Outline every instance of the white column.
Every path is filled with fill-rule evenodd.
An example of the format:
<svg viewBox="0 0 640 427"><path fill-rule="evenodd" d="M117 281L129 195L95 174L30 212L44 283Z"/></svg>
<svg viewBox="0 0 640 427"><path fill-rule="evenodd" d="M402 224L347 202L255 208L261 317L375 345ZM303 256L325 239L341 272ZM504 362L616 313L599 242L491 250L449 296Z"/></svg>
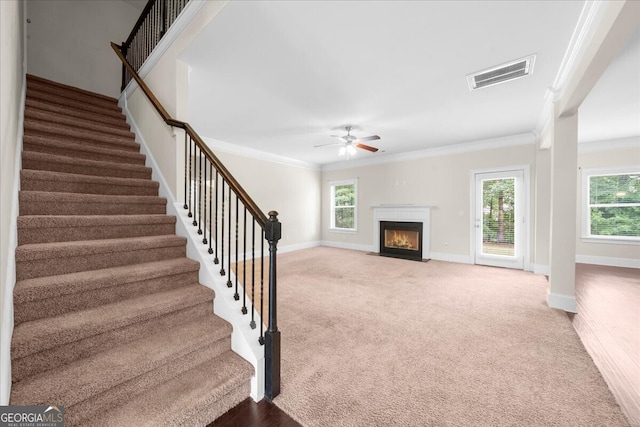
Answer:
<svg viewBox="0 0 640 427"><path fill-rule="evenodd" d="M562 309L569 312L576 312L575 288L576 214L577 182L576 174L577 168L577 152L578 117L577 113L560 117L555 113L552 147L551 145L551 207L550 230L550 263L549 280L550 284L548 302L550 307Z"/></svg>

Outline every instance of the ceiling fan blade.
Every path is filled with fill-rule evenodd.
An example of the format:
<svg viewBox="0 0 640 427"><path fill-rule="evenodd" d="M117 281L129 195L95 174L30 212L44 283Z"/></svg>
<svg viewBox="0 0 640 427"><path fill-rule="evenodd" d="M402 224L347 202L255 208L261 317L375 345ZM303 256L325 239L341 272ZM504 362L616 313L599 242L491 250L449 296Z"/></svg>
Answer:
<svg viewBox="0 0 640 427"><path fill-rule="evenodd" d="M339 138L344 140L345 139L344 136L339 135L335 135L333 134L331 135L330 136L330 137Z"/></svg>
<svg viewBox="0 0 640 427"><path fill-rule="evenodd" d="M332 142L334 143L329 143L325 144L315 145L314 148L316 148L328 146L342 145L342 142Z"/></svg>
<svg viewBox="0 0 640 427"><path fill-rule="evenodd" d="M372 152L376 152L380 149L363 144L359 143L355 145L357 146L355 147L359 148Z"/></svg>
<svg viewBox="0 0 640 427"><path fill-rule="evenodd" d="M357 141L369 141L382 139L377 135L373 135L366 137L358 138Z"/></svg>

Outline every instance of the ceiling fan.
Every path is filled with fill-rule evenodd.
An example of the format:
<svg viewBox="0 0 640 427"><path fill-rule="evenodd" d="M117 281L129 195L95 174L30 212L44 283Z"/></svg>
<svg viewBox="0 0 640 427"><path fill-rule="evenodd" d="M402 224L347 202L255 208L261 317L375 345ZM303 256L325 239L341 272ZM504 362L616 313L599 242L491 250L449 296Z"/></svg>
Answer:
<svg viewBox="0 0 640 427"><path fill-rule="evenodd" d="M329 135L332 137L341 139L339 142L317 145L314 148L337 145L341 145L339 152L339 155L352 155L356 154L356 148L363 149L372 152L377 152L378 148L361 143L365 141L379 140L381 138L377 135L373 135L360 138L350 134L353 126L349 125L344 127L348 134L342 136L336 135Z"/></svg>

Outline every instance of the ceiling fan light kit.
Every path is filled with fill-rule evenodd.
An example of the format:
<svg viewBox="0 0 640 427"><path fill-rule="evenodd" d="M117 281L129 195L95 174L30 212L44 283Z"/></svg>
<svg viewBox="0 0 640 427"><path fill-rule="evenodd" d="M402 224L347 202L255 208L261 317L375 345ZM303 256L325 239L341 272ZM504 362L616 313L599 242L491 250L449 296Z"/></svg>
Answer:
<svg viewBox="0 0 640 427"><path fill-rule="evenodd" d="M317 145L313 148L317 148L326 146L339 145L341 146L338 153L340 156L347 155L347 158L356 154L357 152L356 148L362 149L374 153L380 150L379 149L362 143L364 141L371 141L380 139L379 135L373 135L361 138L358 138L350 133L352 129L351 124L344 127L348 134L342 136L336 135L330 135L330 137L339 138L340 142Z"/></svg>

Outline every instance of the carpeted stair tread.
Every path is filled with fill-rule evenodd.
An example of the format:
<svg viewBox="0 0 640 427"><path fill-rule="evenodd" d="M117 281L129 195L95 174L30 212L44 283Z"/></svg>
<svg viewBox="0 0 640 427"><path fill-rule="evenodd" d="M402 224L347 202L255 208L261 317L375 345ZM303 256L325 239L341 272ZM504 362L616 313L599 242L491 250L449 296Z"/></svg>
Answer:
<svg viewBox="0 0 640 427"><path fill-rule="evenodd" d="M62 124L41 122L41 121L28 118L24 119L24 133L36 135L51 135L64 138L68 140L86 143L90 143L96 145L106 145L118 147L128 147L135 151L137 144L132 133L130 137L118 135L113 135L86 129L73 128Z"/></svg>
<svg viewBox="0 0 640 427"><path fill-rule="evenodd" d="M144 165L95 160L29 151L23 151L22 155L23 169L44 170L85 175L118 177L123 178L151 179L152 170Z"/></svg>
<svg viewBox="0 0 640 427"><path fill-rule="evenodd" d="M193 284L180 288L122 301L76 312L69 313L54 317L23 323L15 327L13 335L12 350L12 359L22 358L27 355L65 345L96 335L103 334L140 322L159 317L178 310L201 303L212 301L213 291L199 284Z"/></svg>
<svg viewBox="0 0 640 427"><path fill-rule="evenodd" d="M198 283L199 264L185 257L159 261L114 267L110 268L29 279L17 281L14 290L14 320L15 324L61 315L69 312L76 311L176 288L189 284Z"/></svg>
<svg viewBox="0 0 640 427"><path fill-rule="evenodd" d="M113 139L108 141L94 140L86 137L81 139L73 138L69 138L64 135L59 135L54 133L38 132L29 132L25 132L25 137L35 137L39 138L38 141L46 140L50 141L50 144L63 144L72 143L78 145L86 146L90 148L98 148L126 152L132 154L141 155L140 150L140 145L136 142L131 140Z"/></svg>
<svg viewBox="0 0 640 427"><path fill-rule="evenodd" d="M35 89L27 85L26 95L26 99L36 100L41 102L45 102L49 104L76 111L80 111L89 112L93 114L102 116L105 118L117 118L118 120L122 119L123 115L121 110L112 108L109 106L103 106L91 104L83 101L67 98L36 88Z"/></svg>
<svg viewBox="0 0 640 427"><path fill-rule="evenodd" d="M65 100L73 100L80 101L87 104L97 105L106 108L119 111L118 100L112 97L88 91L72 86L67 85L42 78L37 76L27 75L27 86L28 88L54 95Z"/></svg>
<svg viewBox="0 0 640 427"><path fill-rule="evenodd" d="M22 245L16 248L16 278L19 280L113 267L175 258L185 256L186 239L175 235L162 235L115 239L46 243Z"/></svg>
<svg viewBox="0 0 640 427"><path fill-rule="evenodd" d="M44 405L51 401L61 404L66 408L136 377L146 373L195 351L199 351L208 344L230 336L232 328L226 321L214 316L206 316L178 326L68 364L58 369L45 372L28 378L12 385L12 402L33 402ZM212 353L211 358L218 356Z"/></svg>
<svg viewBox="0 0 640 427"><path fill-rule="evenodd" d="M40 135L24 135L23 140L23 150L52 154L63 156L121 163L127 163L141 165L145 165L146 156L136 151L132 151L128 149L121 149L117 147L111 148L100 146L62 140Z"/></svg>
<svg viewBox="0 0 640 427"><path fill-rule="evenodd" d="M137 397L105 414L96 425L105 426L159 426L194 426L207 424L247 397L249 386L249 380L253 372L252 366L231 351L198 366L178 377L166 382L144 394Z"/></svg>
<svg viewBox="0 0 640 427"><path fill-rule="evenodd" d="M18 245L41 243L64 242L82 240L115 239L116 238L174 234L176 221L175 217L162 214L152 214L148 215L25 215L17 217L18 237Z"/></svg>
<svg viewBox="0 0 640 427"><path fill-rule="evenodd" d="M35 301L87 292L97 289L128 285L137 281L163 277L165 275L175 275L187 272L197 272L200 264L187 258L175 258L177 259L166 260L81 272L23 280L17 281L14 290L14 304L19 305Z"/></svg>
<svg viewBox="0 0 640 427"><path fill-rule="evenodd" d="M48 111L44 111L31 108L25 108L25 118L31 120L37 120L46 123L66 126L77 129L86 130L124 137L125 138L134 138L135 136L130 129L122 128L116 128L93 121L80 119L67 116L69 115Z"/></svg>
<svg viewBox="0 0 640 427"><path fill-rule="evenodd" d="M155 196L121 195L100 195L76 193L66 193L31 191L19 191L20 215L129 215L152 214L164 214L166 210L166 199Z"/></svg>
<svg viewBox="0 0 640 427"><path fill-rule="evenodd" d="M121 113L103 114L96 114L85 109L78 109L68 105L64 105L57 103L52 100L29 97L34 94L31 90L25 100L25 104L26 108L62 114L81 120L87 120L120 129L130 130L130 126L126 121L126 117Z"/></svg>
<svg viewBox="0 0 640 427"><path fill-rule="evenodd" d="M159 187L158 182L147 179L142 179L96 176L67 173L61 172L24 169L21 172L21 191L30 191L61 192L91 194L157 196Z"/></svg>

